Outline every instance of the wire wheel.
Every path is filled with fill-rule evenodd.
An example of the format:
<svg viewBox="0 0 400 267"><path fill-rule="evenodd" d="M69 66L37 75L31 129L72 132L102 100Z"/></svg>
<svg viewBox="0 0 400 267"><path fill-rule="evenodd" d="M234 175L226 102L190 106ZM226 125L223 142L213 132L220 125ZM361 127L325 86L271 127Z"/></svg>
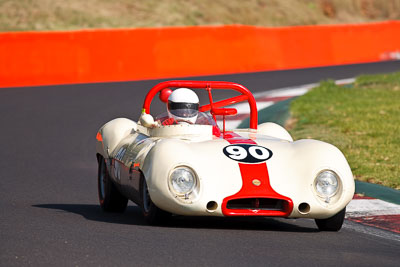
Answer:
<svg viewBox="0 0 400 267"><path fill-rule="evenodd" d="M100 205L103 210L107 212L124 212L127 206L128 199L120 193L116 186L112 181L109 175L107 168L106 163L103 157L99 156L98 164L99 162L98 171L98 193Z"/></svg>

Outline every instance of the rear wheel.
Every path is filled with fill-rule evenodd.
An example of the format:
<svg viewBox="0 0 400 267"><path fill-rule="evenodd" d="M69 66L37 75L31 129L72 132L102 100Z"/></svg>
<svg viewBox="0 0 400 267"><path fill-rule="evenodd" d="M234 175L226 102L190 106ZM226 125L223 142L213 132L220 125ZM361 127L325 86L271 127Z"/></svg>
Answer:
<svg viewBox="0 0 400 267"><path fill-rule="evenodd" d="M329 218L325 219L315 219L315 221L320 231L338 231L340 230L342 226L344 221L346 208L345 208L335 215Z"/></svg>
<svg viewBox="0 0 400 267"><path fill-rule="evenodd" d="M121 194L116 187L112 181L107 170L107 167L104 158L100 156L99 160L98 175L98 193L100 205L103 210L107 212L120 212L120 213L124 212L127 206L128 199Z"/></svg>
<svg viewBox="0 0 400 267"><path fill-rule="evenodd" d="M142 201L141 205L143 214L147 223L151 225L157 225L165 223L169 218L171 214L165 211L158 208L152 201L150 197L146 181L144 175L142 174L140 178L140 196Z"/></svg>

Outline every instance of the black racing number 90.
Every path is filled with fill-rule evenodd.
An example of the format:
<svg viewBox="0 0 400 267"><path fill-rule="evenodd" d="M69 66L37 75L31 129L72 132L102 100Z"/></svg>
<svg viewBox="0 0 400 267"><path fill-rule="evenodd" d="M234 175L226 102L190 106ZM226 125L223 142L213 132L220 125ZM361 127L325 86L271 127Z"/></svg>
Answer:
<svg viewBox="0 0 400 267"><path fill-rule="evenodd" d="M259 163L267 160L272 157L273 154L272 151L267 148L261 146L248 144L233 144L235 145L230 145L225 147L223 150L224 154L231 159L237 161L247 163Z"/></svg>

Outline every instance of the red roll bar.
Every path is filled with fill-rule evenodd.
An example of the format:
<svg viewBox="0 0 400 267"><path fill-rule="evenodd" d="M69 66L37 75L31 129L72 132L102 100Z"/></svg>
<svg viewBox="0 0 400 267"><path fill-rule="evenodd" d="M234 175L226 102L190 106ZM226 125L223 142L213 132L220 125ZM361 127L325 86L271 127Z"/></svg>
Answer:
<svg viewBox="0 0 400 267"><path fill-rule="evenodd" d="M158 84L151 89L146 96L143 107L145 113L150 114L150 106L153 99L156 94L162 90L166 88L178 88L182 87L194 89L203 89L209 91L210 104L201 106L199 109L202 112L208 111L214 108L218 108L229 105L241 102L247 100L249 104L250 108L250 128L257 129L258 119L257 109L256 104L254 97L248 89L242 85L235 83L230 82L210 81L167 81ZM230 98L216 102L213 102L211 94L212 89L225 89L238 91L241 95Z"/></svg>

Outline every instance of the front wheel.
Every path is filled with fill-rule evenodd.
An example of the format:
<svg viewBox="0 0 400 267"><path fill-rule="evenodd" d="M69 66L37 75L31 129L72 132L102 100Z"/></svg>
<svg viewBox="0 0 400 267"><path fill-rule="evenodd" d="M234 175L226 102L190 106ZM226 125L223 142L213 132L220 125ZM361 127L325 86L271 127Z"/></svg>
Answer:
<svg viewBox="0 0 400 267"><path fill-rule="evenodd" d="M340 230L342 226L344 221L346 208L345 208L335 215L329 218L325 219L315 219L315 221L320 231L338 231Z"/></svg>
<svg viewBox="0 0 400 267"><path fill-rule="evenodd" d="M116 187L109 176L104 158L100 156L99 158L98 177L98 193L100 205L103 210L107 212L120 212L120 213L124 212L127 206L128 199L121 194Z"/></svg>
<svg viewBox="0 0 400 267"><path fill-rule="evenodd" d="M140 181L140 195L142 204L141 206L143 214L147 223L151 225L157 225L165 223L169 218L171 214L165 211L158 208L152 201L150 197L146 180L143 174L141 174Z"/></svg>

